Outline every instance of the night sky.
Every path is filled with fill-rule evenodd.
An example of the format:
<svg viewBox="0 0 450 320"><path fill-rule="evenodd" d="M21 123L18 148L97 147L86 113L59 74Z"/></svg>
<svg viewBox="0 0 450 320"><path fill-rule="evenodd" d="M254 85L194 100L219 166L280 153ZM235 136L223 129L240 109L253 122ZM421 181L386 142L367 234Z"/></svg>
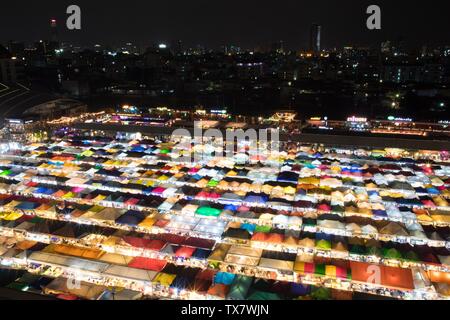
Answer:
<svg viewBox="0 0 450 320"><path fill-rule="evenodd" d="M315 23L323 24L323 45L327 48L352 44L364 45L375 44L387 39L397 39L402 36L409 46L450 44L450 21L448 17L450 10L450 0L415 1L405 0L274 0L270 1L262 0L136 0L116 1L94 0L42 0L34 1L2 1L0 12L0 42L11 40L31 41L50 38L49 20L54 17L59 21L59 39L86 45L96 43L120 44L126 41L131 41L143 45L159 41L174 42L181 39L186 46L200 44L214 48L226 44L233 44L248 48L283 40L287 48L296 49L307 48L310 24ZM82 10L82 31L69 31L65 29L66 7L71 4L78 4ZM371 4L379 4L382 9L382 31L370 31L366 29L366 7Z"/></svg>

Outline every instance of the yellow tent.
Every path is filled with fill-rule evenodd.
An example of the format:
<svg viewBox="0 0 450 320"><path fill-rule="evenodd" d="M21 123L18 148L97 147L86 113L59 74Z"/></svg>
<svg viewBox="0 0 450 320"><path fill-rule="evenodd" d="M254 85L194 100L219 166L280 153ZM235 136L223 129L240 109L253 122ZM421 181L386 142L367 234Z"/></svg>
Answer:
<svg viewBox="0 0 450 320"><path fill-rule="evenodd" d="M90 259L99 259L104 253L103 251L92 249L86 249L78 247L66 245L54 245L48 250L52 250L55 253L72 256L80 257Z"/></svg>
<svg viewBox="0 0 450 320"><path fill-rule="evenodd" d="M237 172L233 170L230 170L227 174L227 176L237 176Z"/></svg>
<svg viewBox="0 0 450 320"><path fill-rule="evenodd" d="M156 222L157 220L153 217L149 216L145 218L139 225L141 227L147 228L151 228Z"/></svg>
<svg viewBox="0 0 450 320"><path fill-rule="evenodd" d="M2 218L3 220L10 221L14 221L22 217L24 215L21 213L15 212L11 212L13 213L10 213Z"/></svg>
<svg viewBox="0 0 450 320"><path fill-rule="evenodd" d="M158 273L154 279L151 281L154 283L156 283L166 287L169 287L175 279L176 277L176 275L163 273Z"/></svg>

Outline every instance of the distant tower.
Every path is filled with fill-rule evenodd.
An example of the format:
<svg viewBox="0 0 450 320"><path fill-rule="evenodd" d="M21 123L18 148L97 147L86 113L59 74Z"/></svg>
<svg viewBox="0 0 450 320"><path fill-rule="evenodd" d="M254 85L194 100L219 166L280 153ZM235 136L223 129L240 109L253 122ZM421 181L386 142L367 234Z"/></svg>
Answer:
<svg viewBox="0 0 450 320"><path fill-rule="evenodd" d="M177 52L178 54L182 54L183 52L183 42L180 40L178 40L177 43Z"/></svg>
<svg viewBox="0 0 450 320"><path fill-rule="evenodd" d="M52 19L51 22L51 41L54 42L58 42L58 36L57 27L57 23L56 19Z"/></svg>
<svg viewBox="0 0 450 320"><path fill-rule="evenodd" d="M310 34L310 51L317 55L320 53L321 49L321 38L322 26L317 24L313 24L311 27Z"/></svg>

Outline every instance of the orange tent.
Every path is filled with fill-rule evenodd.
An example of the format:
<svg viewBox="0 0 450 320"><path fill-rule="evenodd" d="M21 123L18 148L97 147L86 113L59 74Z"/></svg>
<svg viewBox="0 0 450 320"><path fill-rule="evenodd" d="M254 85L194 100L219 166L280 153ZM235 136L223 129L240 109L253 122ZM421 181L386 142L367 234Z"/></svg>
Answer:
<svg viewBox="0 0 450 320"><path fill-rule="evenodd" d="M207 292L207 294L213 296L220 297L224 299L227 295L229 291L229 286L227 286L223 284L213 284L215 285L211 286Z"/></svg>
<svg viewBox="0 0 450 320"><path fill-rule="evenodd" d="M251 239L251 241L257 241L266 242L268 238L268 234L266 233L257 232L256 234L255 232Z"/></svg>
<svg viewBox="0 0 450 320"><path fill-rule="evenodd" d="M429 271L428 274L431 282L438 283L445 283L450 285L450 274L448 273L433 271Z"/></svg>
<svg viewBox="0 0 450 320"><path fill-rule="evenodd" d="M356 262L350 262L350 266L352 273L352 280L357 281L368 283L378 284L383 286L387 286L405 289L414 289L414 285L412 273L410 269L406 269L376 265L366 263ZM378 277L377 275L378 269L379 270Z"/></svg>
<svg viewBox="0 0 450 320"><path fill-rule="evenodd" d="M415 289L414 285L413 276L411 270L407 269L392 267L382 266L382 281L383 285L407 289Z"/></svg>

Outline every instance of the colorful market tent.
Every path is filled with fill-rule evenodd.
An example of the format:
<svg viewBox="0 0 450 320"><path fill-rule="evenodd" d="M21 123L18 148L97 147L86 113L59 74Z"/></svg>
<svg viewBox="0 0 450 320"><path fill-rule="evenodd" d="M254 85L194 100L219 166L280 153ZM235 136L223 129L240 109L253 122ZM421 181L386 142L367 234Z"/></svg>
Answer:
<svg viewBox="0 0 450 320"><path fill-rule="evenodd" d="M234 300L245 300L250 288L254 278L240 275L235 278L235 279L231 285L230 288L229 292L227 296L227 299Z"/></svg>
<svg viewBox="0 0 450 320"><path fill-rule="evenodd" d="M215 217L219 216L222 210L210 207L199 207L196 211L195 213L198 215L211 217Z"/></svg>
<svg viewBox="0 0 450 320"><path fill-rule="evenodd" d="M135 257L128 265L128 267L140 269L149 270L158 272L164 269L164 268L167 264L166 260L161 260L149 258L139 257Z"/></svg>

